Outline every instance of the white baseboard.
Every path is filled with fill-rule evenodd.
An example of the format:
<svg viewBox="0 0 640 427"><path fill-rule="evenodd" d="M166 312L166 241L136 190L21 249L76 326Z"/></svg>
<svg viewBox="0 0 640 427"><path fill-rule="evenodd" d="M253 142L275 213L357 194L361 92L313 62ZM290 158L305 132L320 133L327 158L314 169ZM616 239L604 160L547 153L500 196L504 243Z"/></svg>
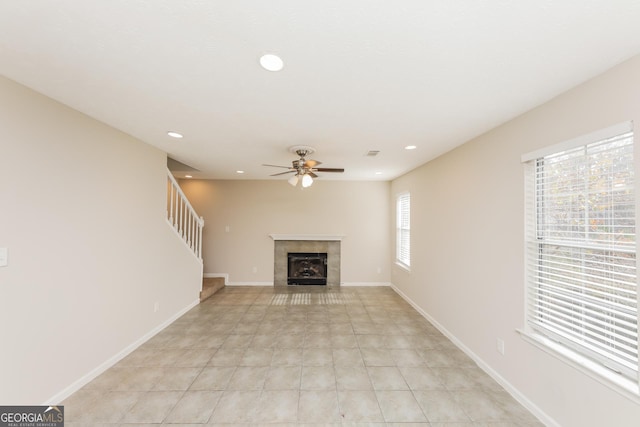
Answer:
<svg viewBox="0 0 640 427"><path fill-rule="evenodd" d="M542 422L545 426L554 427L561 427L560 424L550 417L512 385L458 339L400 290L394 284L390 284L393 290L407 302L455 345L468 356L486 373L497 382L515 399L527 409Z"/></svg>
<svg viewBox="0 0 640 427"><path fill-rule="evenodd" d="M221 277L225 279L225 286L273 286L273 282L230 282L229 278L229 274L225 273L204 273L203 276L205 278L216 278Z"/></svg>
<svg viewBox="0 0 640 427"><path fill-rule="evenodd" d="M203 276L205 278L217 278L221 277L224 278L225 286L273 286L273 282L230 282L229 278L229 274L225 273L204 273Z"/></svg>
<svg viewBox="0 0 640 427"><path fill-rule="evenodd" d="M379 287L384 286L388 287L392 285L388 282L346 282L339 285L345 287L363 287L367 286L372 287ZM229 282L226 286L264 286L273 287L275 283L271 282Z"/></svg>
<svg viewBox="0 0 640 427"><path fill-rule="evenodd" d="M225 273L203 273L203 278L214 278L221 277L225 279L225 286L274 286L274 281L264 282L229 282L229 274ZM363 287L367 286L374 287L378 287L382 286L389 287L393 285L389 282L344 282L340 284L340 286L349 287L359 287L357 286Z"/></svg>
<svg viewBox="0 0 640 427"><path fill-rule="evenodd" d="M230 286L260 286L269 287L267 286L273 287L275 283L271 282L229 282L225 285Z"/></svg>
<svg viewBox="0 0 640 427"><path fill-rule="evenodd" d="M392 286L390 282L344 282L340 285L346 287L388 287Z"/></svg>
<svg viewBox="0 0 640 427"><path fill-rule="evenodd" d="M273 281L267 282L230 282L228 273L204 273L203 276L205 278L214 278L221 277L225 279L225 286L231 286L274 286ZM349 287L366 287L364 286L377 287L384 286L389 287L393 285L389 282L344 282L340 284L340 286Z"/></svg>
<svg viewBox="0 0 640 427"><path fill-rule="evenodd" d="M169 318L164 322L104 362L53 396L41 405L58 404L63 401L77 391L101 374L113 366L136 349L194 307L199 304L199 300L195 300Z"/></svg>

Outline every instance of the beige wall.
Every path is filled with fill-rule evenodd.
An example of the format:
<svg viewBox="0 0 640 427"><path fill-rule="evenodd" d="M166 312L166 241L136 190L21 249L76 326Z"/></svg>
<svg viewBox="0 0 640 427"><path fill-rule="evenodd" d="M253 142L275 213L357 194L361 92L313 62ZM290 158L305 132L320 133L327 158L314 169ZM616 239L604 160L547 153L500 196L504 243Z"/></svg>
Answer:
<svg viewBox="0 0 640 427"><path fill-rule="evenodd" d="M197 211L205 220L203 247L204 268L205 274L228 274L230 283L255 284L273 283L274 269L274 243L268 234L333 234L344 235L341 252L342 258L341 281L348 284L361 283L388 284L390 279L389 263L390 245L388 227L389 217L389 182L344 182L316 180L311 188L304 189L291 187L284 179L275 181L223 180L181 180L180 184ZM225 231L228 225L230 232Z"/></svg>
<svg viewBox="0 0 640 427"><path fill-rule="evenodd" d="M0 269L0 404L31 404L54 403L114 361L130 348L197 300L201 282L202 264L185 249L165 220L166 188L166 154L13 82L0 77L0 246L9 248L9 265ZM154 303L159 302L159 312L154 312Z"/></svg>
<svg viewBox="0 0 640 427"><path fill-rule="evenodd" d="M640 404L621 395L523 340L515 330L524 326L524 249L523 168L519 160L522 154L631 119L640 124L640 56L627 62L394 181L390 195L409 190L412 198L412 270L409 274L396 267L392 272L392 283L426 313L434 319L485 366L507 382L514 392L548 416L545 421L565 426L636 426L640 417ZM505 340L505 356L496 351L496 338Z"/></svg>

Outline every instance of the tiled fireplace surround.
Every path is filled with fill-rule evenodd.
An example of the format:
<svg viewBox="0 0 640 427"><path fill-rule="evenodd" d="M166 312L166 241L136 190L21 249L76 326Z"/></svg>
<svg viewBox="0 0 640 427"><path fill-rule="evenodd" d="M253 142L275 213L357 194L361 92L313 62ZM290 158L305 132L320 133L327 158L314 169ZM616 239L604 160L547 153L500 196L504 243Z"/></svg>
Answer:
<svg viewBox="0 0 640 427"><path fill-rule="evenodd" d="M341 244L342 236L338 235L297 235L274 234L270 235L274 241L274 286L287 286L287 270L288 266L287 255L289 253L301 252L312 253L327 253L327 287L336 287L340 286Z"/></svg>

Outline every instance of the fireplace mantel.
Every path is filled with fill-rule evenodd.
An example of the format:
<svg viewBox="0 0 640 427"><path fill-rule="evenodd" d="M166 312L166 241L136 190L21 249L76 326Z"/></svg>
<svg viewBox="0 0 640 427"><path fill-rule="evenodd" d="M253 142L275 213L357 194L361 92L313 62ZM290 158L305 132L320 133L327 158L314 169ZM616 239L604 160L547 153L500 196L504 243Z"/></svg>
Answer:
<svg viewBox="0 0 640 427"><path fill-rule="evenodd" d="M340 241L346 236L342 235L323 235L309 234L270 234L269 236L275 241L285 240L290 241Z"/></svg>

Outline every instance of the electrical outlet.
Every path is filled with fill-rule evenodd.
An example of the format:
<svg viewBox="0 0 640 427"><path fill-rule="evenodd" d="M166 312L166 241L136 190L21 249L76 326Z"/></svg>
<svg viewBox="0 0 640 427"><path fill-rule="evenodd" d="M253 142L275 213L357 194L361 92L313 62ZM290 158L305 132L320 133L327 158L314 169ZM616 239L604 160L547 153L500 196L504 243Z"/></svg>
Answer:
<svg viewBox="0 0 640 427"><path fill-rule="evenodd" d="M0 248L0 267L3 267L8 265L8 248Z"/></svg>
<svg viewBox="0 0 640 427"><path fill-rule="evenodd" d="M496 343L496 348L499 353L504 356L505 352L505 344L503 339L497 338Z"/></svg>
<svg viewBox="0 0 640 427"><path fill-rule="evenodd" d="M226 225L225 228L225 232L229 233L231 229L229 225Z"/></svg>
<svg viewBox="0 0 640 427"><path fill-rule="evenodd" d="M252 269L253 274L254 273L257 273L258 271L257 267L254 266Z"/></svg>
<svg viewBox="0 0 640 427"><path fill-rule="evenodd" d="M157 300L154 304L154 312L158 312L160 307L160 305L158 301Z"/></svg>

